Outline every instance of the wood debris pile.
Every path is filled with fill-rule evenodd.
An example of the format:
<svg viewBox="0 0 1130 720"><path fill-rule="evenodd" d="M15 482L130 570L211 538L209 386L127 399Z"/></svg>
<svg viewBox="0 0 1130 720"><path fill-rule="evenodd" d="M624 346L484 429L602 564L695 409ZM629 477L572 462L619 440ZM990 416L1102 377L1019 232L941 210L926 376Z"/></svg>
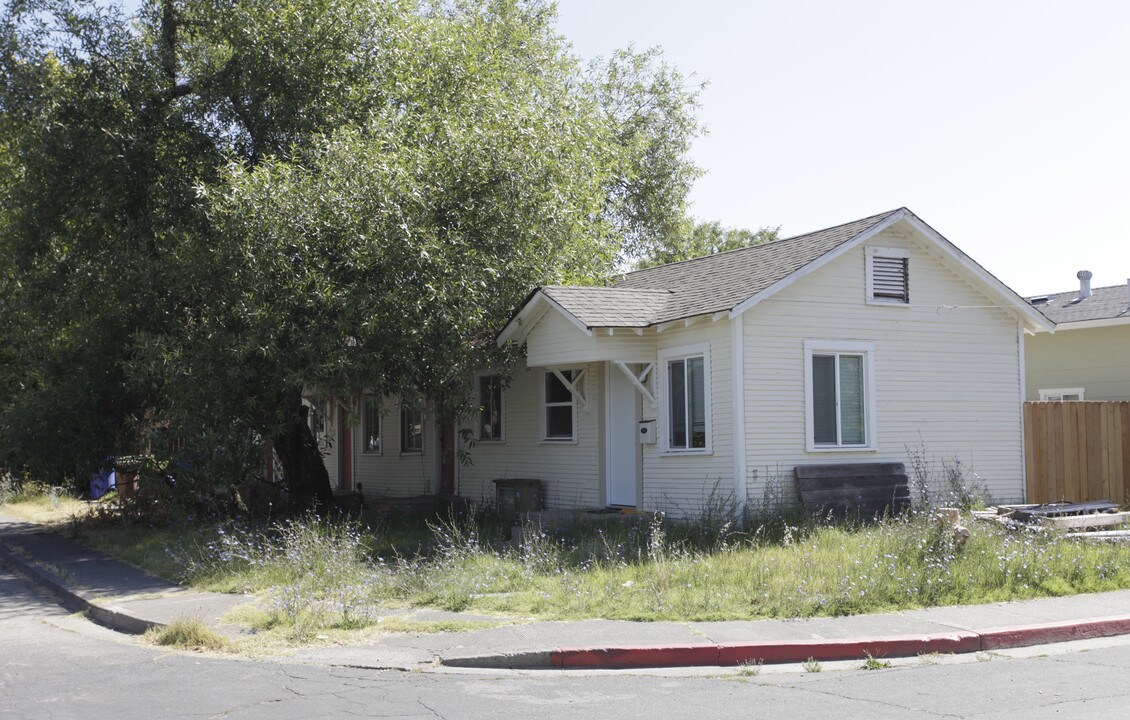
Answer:
<svg viewBox="0 0 1130 720"><path fill-rule="evenodd" d="M1066 502L1020 505L1004 505L988 508L982 511L973 511L973 516L979 520L997 522L1013 529L1056 531L1065 533L1066 537L1071 537L1111 541L1130 541L1130 512L1122 512L1117 504L1105 500L1076 503Z"/></svg>

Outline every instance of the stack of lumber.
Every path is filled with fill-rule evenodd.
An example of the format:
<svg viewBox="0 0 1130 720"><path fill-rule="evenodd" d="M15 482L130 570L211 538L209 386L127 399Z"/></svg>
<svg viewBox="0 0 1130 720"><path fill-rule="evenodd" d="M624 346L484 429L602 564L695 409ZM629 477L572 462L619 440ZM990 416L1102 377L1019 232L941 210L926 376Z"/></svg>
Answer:
<svg viewBox="0 0 1130 720"><path fill-rule="evenodd" d="M805 513L812 516L835 517L881 517L885 515L895 515L910 509L910 496L905 466L901 463L850 463L839 464L796 466L795 471L800 499Z"/></svg>
<svg viewBox="0 0 1130 720"><path fill-rule="evenodd" d="M1016 528L1024 527L1065 532L1071 537L1090 537L1094 539L1130 539L1130 529L1116 529L1130 524L1130 512L1120 512L1117 504L1105 501L1065 502L1025 505L1004 505L973 513L978 519L994 521Z"/></svg>

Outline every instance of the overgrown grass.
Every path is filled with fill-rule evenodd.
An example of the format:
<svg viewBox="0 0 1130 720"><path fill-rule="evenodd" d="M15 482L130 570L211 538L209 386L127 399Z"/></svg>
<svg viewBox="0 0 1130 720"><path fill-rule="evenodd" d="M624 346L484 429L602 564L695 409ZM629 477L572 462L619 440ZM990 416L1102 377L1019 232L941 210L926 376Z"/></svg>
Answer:
<svg viewBox="0 0 1130 720"><path fill-rule="evenodd" d="M199 618L180 617L174 620L166 626L148 631L145 635L146 639L154 644L188 650L221 652L232 650L233 646L227 639L215 633Z"/></svg>
<svg viewBox="0 0 1130 720"><path fill-rule="evenodd" d="M378 608L414 606L550 619L717 620L844 615L931 606L1001 601L1130 587L1130 555L1118 546L1082 543L1043 533L1015 532L988 523L974 525L972 540L960 548L924 514L872 524L827 526L776 521L746 533L722 532L709 542L700 542L701 533L658 517L626 525L555 531L527 529L523 546L513 550L485 540L474 523L433 523L426 553L384 555L375 549L391 545L360 525L309 520L256 529L230 525L213 529L210 540L182 542L163 556L178 565L181 578L204 590L257 593L263 608L262 628L286 628L299 637L325 628L361 628L376 624Z"/></svg>
<svg viewBox="0 0 1130 720"><path fill-rule="evenodd" d="M259 611L253 625L301 639L316 633L370 628L380 623L378 610L400 607L422 607L544 619L719 620L846 615L941 605L991 602L1130 588L1130 554L1121 546L1080 542L1049 533L1011 531L991 523L972 523L973 537L961 547L924 512L877 523L829 525L792 519L768 519L743 533L722 522L675 523L660 515L560 528L526 527L520 548L504 546L500 524L487 519L452 521L369 520L366 524L305 519L270 525L231 521L220 525L191 522L160 528L86 521L74 525L80 538L161 576L207 590L257 595Z"/></svg>
<svg viewBox="0 0 1130 720"><path fill-rule="evenodd" d="M20 519L41 524L57 524L65 522L74 515L85 513L89 507L86 503L68 494L61 488L54 488L45 484L27 480L18 481L11 474L0 474L0 505L7 514Z"/></svg>

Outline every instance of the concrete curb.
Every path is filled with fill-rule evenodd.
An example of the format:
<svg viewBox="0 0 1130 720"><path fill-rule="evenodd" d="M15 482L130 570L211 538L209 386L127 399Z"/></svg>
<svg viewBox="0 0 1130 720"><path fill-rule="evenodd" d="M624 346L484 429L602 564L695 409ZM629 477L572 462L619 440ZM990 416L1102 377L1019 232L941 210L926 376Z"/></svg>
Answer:
<svg viewBox="0 0 1130 720"><path fill-rule="evenodd" d="M66 609L86 614L93 622L113 630L128 634L140 635L151 629L164 627L163 623L137 618L117 605L101 605L73 590L53 574L22 558L4 541L0 539L0 561L31 582L55 595Z"/></svg>
<svg viewBox="0 0 1130 720"><path fill-rule="evenodd" d="M1116 616L1020 626L1005 628L992 628L979 631L983 651L1012 648L1130 634L1130 615Z"/></svg>
<svg viewBox="0 0 1130 720"><path fill-rule="evenodd" d="M981 652L1121 635L1130 635L1130 614L1104 617L918 635L899 635L859 638L653 645L555 647L551 649L440 658L441 664L453 667L505 669L611 669L707 666L731 666L747 663L781 664L804 662L810 658L819 661L863 660L868 656L880 659L904 657L935 653L950 654ZM53 594L67 610L85 613L92 621L119 632L139 635L153 628L165 627L163 622L142 619L119 605L99 604L95 596L68 587L65 579L36 563L0 534L0 562L36 585Z"/></svg>
<svg viewBox="0 0 1130 720"><path fill-rule="evenodd" d="M746 663L780 664L804 662L810 658L820 662L908 657L924 654L963 654L1102 637L1130 634L1130 615L1113 617L929 635L739 643L710 643L656 646L580 647L559 647L547 652L538 652L443 659L442 665L465 667L527 669L616 669L709 666L733 666Z"/></svg>

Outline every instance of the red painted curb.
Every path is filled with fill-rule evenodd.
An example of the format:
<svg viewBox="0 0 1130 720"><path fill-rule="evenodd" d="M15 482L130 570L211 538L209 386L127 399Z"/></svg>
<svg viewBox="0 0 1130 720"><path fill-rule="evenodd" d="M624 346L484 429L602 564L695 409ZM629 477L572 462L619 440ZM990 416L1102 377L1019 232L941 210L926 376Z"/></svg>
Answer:
<svg viewBox="0 0 1130 720"><path fill-rule="evenodd" d="M980 639L978 635L966 631L941 635L907 636L894 636L864 639L859 638L724 644L719 646L720 665L732 665L758 661L769 664L805 662L809 657L819 661L854 660L863 660L869 655L876 658L913 656L930 653L958 653L973 652L980 649Z"/></svg>
<svg viewBox="0 0 1130 720"><path fill-rule="evenodd" d="M715 666L719 664L719 646L715 644L695 644L679 646L636 646L597 648L555 648L551 653L551 666L561 668L634 668L657 667L702 666Z"/></svg>
<svg viewBox="0 0 1130 720"><path fill-rule="evenodd" d="M877 638L771 641L747 643L699 644L676 646L633 646L590 648L556 648L550 654L551 666L559 668L621 668L723 666L754 662L773 664L803 662L810 658L821 661L862 660L869 655L875 658L912 656L927 653L962 653L975 652L981 650L981 637L975 633L957 632L942 635L900 636Z"/></svg>
<svg viewBox="0 0 1130 720"><path fill-rule="evenodd" d="M981 638L981 649L986 651L1110 636L1130 634L1130 615L1104 618L1099 618L1024 626L986 629L978 632Z"/></svg>
<svg viewBox="0 0 1130 720"><path fill-rule="evenodd" d="M550 654L551 666L559 668L622 668L724 666L753 662L769 664L800 663L810 658L820 661L861 660L869 656L877 658L905 657L931 653L970 653L1119 635L1130 635L1130 615L1119 616L932 635L837 639L768 641L747 643L695 644L688 645L556 648Z"/></svg>

